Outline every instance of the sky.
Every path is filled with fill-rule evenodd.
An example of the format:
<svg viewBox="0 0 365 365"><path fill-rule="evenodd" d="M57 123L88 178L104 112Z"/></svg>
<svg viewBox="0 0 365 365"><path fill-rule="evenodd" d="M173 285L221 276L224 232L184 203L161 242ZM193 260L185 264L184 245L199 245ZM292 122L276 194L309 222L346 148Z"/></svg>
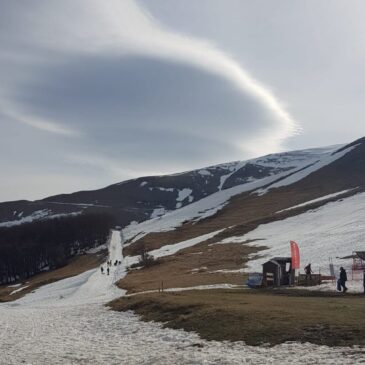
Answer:
<svg viewBox="0 0 365 365"><path fill-rule="evenodd" d="M365 87L365 3L361 0L285 0L270 2L263 0L173 0L20 0L14 1L0 0L0 201L23 199L37 199L54 194L93 189L135 177L178 172L234 160L242 160L280 151L301 149L350 142L365 135L363 94Z"/></svg>

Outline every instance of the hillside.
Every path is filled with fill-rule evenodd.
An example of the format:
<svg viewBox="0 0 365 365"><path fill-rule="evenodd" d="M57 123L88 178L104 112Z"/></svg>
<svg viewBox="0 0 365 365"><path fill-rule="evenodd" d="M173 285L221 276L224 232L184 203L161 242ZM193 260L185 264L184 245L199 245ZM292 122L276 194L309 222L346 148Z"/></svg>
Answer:
<svg viewBox="0 0 365 365"><path fill-rule="evenodd" d="M321 148L275 154L246 161L237 161L172 175L143 177L118 183L98 190L77 192L70 194L62 194L35 201L17 201L0 203L0 226L7 226L39 219L51 218L63 214L77 214L83 212L110 212L115 216L119 225L125 226L134 221L139 222L161 216L168 212L174 211L192 204L210 196L218 199L217 204L222 204L234 195L269 185L274 186L302 169L306 172L317 170L345 152L340 151L336 157L331 155L338 147Z"/></svg>
<svg viewBox="0 0 365 365"><path fill-rule="evenodd" d="M164 285L171 287L228 283L232 284L243 283L242 272L250 269L259 270L263 259L254 261L262 257L289 255L289 241L293 239L299 241L303 250L303 260L313 263L317 270L321 265L328 270L328 257L349 256L352 251L363 247L362 233L365 227L361 212L365 207L362 193L365 186L365 139L360 139L352 144L322 153L318 160L309 164L305 163L290 172L267 177L219 191L199 201L159 217L137 224L131 224L123 230L127 244L124 250L125 255L135 256L142 246L160 258L160 264L156 267L131 272L119 285L131 291L155 289L159 278L166 278ZM320 223L323 228L321 232L316 226ZM327 233L330 239L323 239ZM270 228L274 224L275 230Z"/></svg>
<svg viewBox="0 0 365 365"><path fill-rule="evenodd" d="M160 264L154 267L130 272L120 285L132 291L155 289L160 278L168 278L166 285L170 287L227 283L235 284L242 283L242 272L252 266L253 259L260 257L262 251L283 255L287 255L287 242L292 239L301 240L300 225L305 222L304 230L311 232L316 222L327 216L335 217L346 216L356 218L356 224L362 227L361 215L352 214L349 209L362 209L362 195L365 185L365 138L346 145L274 154L246 161L228 163L174 175L146 177L126 181L98 190L59 195L32 202L23 201L0 203L0 226L12 226L34 220L41 220L90 212L108 212L114 216L115 223L122 226L125 240L124 254L131 263L136 262L136 257L143 248L159 258ZM350 254L354 248L361 249L360 236L349 232L348 238L356 236L358 241L349 243L345 249L340 249L337 243L327 243L325 257ZM281 238L276 238L271 234L254 234L257 227L278 222ZM302 213L325 206L318 214L318 218L313 221ZM325 231L312 236L308 244L315 248ZM350 204L337 204L333 210L327 210L326 204L344 199ZM287 220L296 216L293 230L288 229ZM270 251L270 247L284 247L278 251ZM303 259L313 261L313 255L309 255ZM358 204L353 204L348 198L352 196ZM328 222L324 222L323 227L332 227ZM351 224L343 219L344 224Z"/></svg>

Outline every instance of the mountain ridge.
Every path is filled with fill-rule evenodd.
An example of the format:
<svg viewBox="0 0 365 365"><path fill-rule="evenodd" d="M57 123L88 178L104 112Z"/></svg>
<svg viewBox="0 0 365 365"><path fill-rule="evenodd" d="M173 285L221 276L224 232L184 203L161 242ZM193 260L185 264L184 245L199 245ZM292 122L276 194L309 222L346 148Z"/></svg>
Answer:
<svg viewBox="0 0 365 365"><path fill-rule="evenodd" d="M80 191L69 194L58 194L36 201L21 200L0 203L0 226L15 224L20 224L26 220L51 218L56 215L98 211L111 212L116 218L116 222L123 227L134 221L140 222L163 215L168 212L174 211L201 200L218 192L241 186L248 186L253 183L269 179L268 188L273 185L272 178L284 179L302 169L306 170L312 165L314 166L326 157L342 152L347 148L357 148L356 145L364 146L365 137L349 144L277 153L244 161L234 161L170 175L149 176L132 179L113 184L101 189Z"/></svg>

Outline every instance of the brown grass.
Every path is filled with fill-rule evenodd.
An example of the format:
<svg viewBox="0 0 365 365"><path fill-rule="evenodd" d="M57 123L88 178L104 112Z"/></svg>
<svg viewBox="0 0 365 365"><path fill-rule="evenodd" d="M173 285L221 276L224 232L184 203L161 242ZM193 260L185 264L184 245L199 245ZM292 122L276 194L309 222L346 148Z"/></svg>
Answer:
<svg viewBox="0 0 365 365"><path fill-rule="evenodd" d="M211 245L210 240L180 251L174 255L159 259L160 263L152 267L135 270L131 270L126 277L119 281L118 286L126 290L130 293L151 290L157 290L163 281L164 288L188 287L200 285L228 283L233 284L245 284L246 276L240 273L224 273L215 271L224 269L229 270L236 270L244 267L249 255L257 252L264 247L251 247L245 244L233 243L221 245Z"/></svg>
<svg viewBox="0 0 365 365"><path fill-rule="evenodd" d="M193 290L184 292L143 294L118 299L110 303L112 309L120 311L132 310L141 316L143 320L163 322L166 327L197 332L202 337L209 340L218 340L243 341L250 345L259 345L263 343L277 344L289 341L310 342L323 345L340 346L365 345L364 329L365 325L365 309L363 297L354 295L331 295L311 293L307 291L265 291L237 290Z"/></svg>
<svg viewBox="0 0 365 365"><path fill-rule="evenodd" d="M63 267L52 271L42 273L30 278L24 282L19 282L24 286L28 286L28 287L10 296L10 293L19 288L9 288L9 286L0 286L0 302L4 302L13 301L22 297L26 294L33 291L41 286L67 278L78 275L86 271L94 268L101 264L107 255L107 250L103 250L96 254L88 254L76 257L71 260L70 263Z"/></svg>

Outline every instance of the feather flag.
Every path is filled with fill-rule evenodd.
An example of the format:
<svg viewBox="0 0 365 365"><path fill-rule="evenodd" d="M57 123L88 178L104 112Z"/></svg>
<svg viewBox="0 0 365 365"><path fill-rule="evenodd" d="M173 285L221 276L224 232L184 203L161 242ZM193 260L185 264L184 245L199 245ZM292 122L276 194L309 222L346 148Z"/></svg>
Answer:
<svg viewBox="0 0 365 365"><path fill-rule="evenodd" d="M299 269L300 267L300 256L298 244L294 241L290 241L291 254L292 260L292 269Z"/></svg>

